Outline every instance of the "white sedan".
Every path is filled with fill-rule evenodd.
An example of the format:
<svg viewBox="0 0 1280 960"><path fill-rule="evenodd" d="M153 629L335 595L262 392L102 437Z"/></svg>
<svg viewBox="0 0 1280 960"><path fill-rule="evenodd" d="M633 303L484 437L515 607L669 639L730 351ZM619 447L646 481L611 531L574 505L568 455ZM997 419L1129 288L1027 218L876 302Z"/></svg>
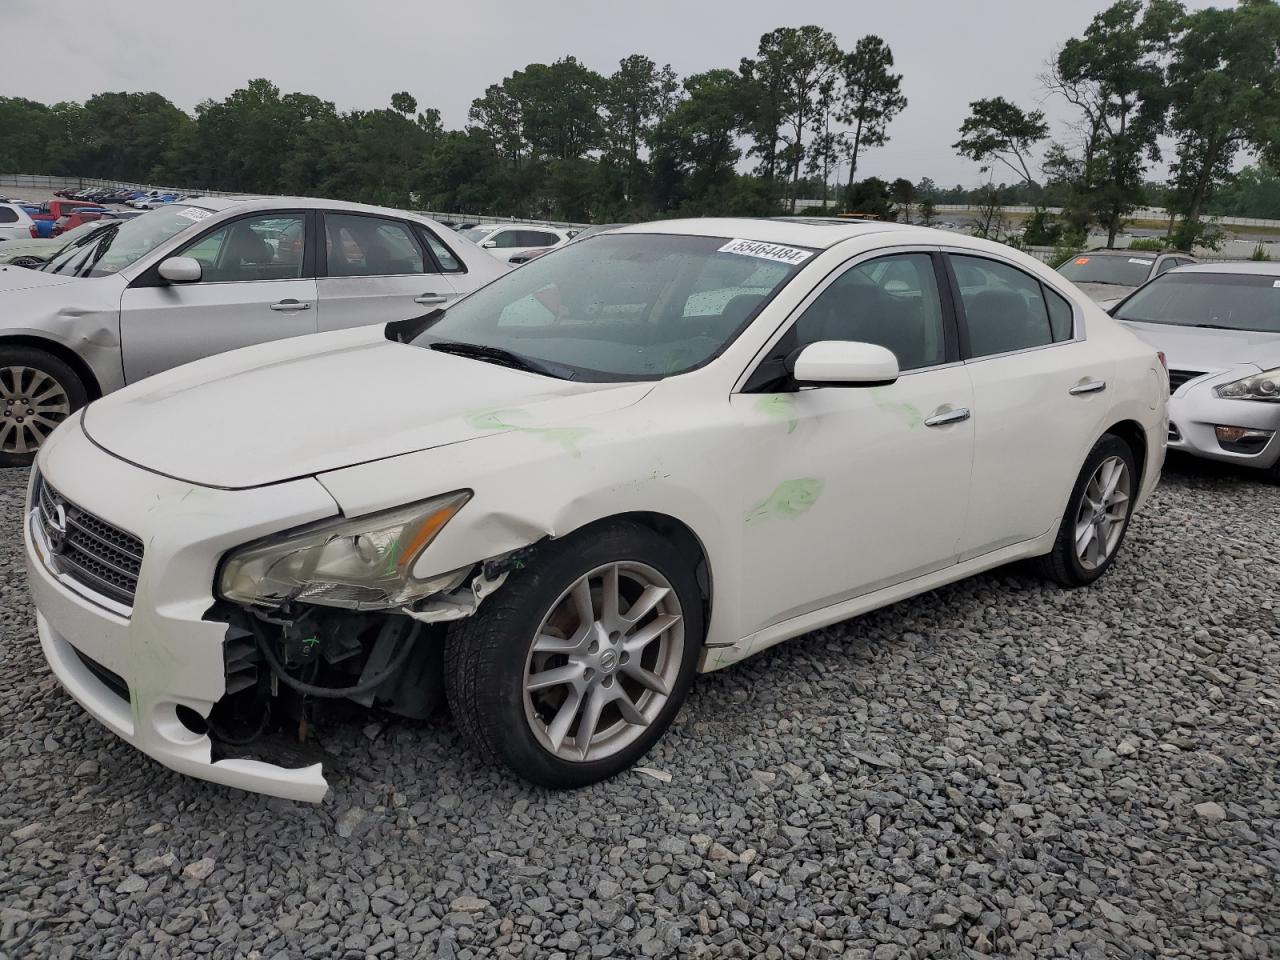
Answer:
<svg viewBox="0 0 1280 960"><path fill-rule="evenodd" d="M459 234L486 250L495 258L507 264L513 257L520 258L515 262L521 262L530 253L541 253L569 242L572 234L559 228L539 225L519 224L487 224L461 230Z"/></svg>
<svg viewBox="0 0 1280 960"><path fill-rule="evenodd" d="M57 677L91 714L144 753L185 774L281 796L318 801L327 788L320 768L273 764L270 744L249 742L336 697L412 717L432 712L443 691L460 727L481 753L536 783L569 788L616 774L643 756L669 725L697 672L725 667L781 641L1014 560L1034 558L1062 586L1084 586L1112 567L1132 514L1154 488L1164 458L1169 384L1160 357L1043 264L1002 245L899 224L788 220L703 219L630 226L598 235L509 273L447 309L415 320L239 350L166 372L92 404L53 433L33 471L24 535L42 648Z"/></svg>

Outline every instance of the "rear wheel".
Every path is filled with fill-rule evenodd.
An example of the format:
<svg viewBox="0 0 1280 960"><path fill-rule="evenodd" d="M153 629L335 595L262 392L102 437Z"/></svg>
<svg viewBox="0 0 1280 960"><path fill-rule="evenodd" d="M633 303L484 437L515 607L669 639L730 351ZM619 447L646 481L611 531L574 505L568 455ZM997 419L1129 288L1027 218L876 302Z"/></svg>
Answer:
<svg viewBox="0 0 1280 960"><path fill-rule="evenodd" d="M0 467L30 466L38 449L55 427L88 401L85 387L72 369L57 357L36 348L0 346Z"/></svg>
<svg viewBox="0 0 1280 960"><path fill-rule="evenodd" d="M580 787L614 775L640 759L668 728L691 683L703 637L701 599L690 564L670 543L640 524L619 521L547 545L450 636L446 650L446 682L450 706L461 729L481 752L529 780L550 787Z"/></svg>
<svg viewBox="0 0 1280 960"><path fill-rule="evenodd" d="M1115 435L1107 434L1102 437L1091 451L1076 481L1052 551L1040 561L1043 574L1064 587L1078 587L1092 582L1102 575L1114 561L1127 530L1139 482L1133 453L1127 443Z"/></svg>

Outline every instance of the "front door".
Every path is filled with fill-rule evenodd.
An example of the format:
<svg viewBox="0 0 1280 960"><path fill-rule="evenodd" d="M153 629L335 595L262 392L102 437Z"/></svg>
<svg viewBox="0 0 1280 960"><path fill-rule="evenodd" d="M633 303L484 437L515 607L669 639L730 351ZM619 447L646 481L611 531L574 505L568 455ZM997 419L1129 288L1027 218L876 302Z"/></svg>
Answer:
<svg viewBox="0 0 1280 960"><path fill-rule="evenodd" d="M958 361L951 317L939 293L940 260L923 250L858 261L825 285L769 354L761 368L811 342L841 340L876 343L894 351L902 373L894 384L878 387L848 385L738 393L732 399L748 460L739 489L743 529L743 631L748 632L954 564L965 522L972 454L971 388L966 370Z"/></svg>
<svg viewBox="0 0 1280 960"><path fill-rule="evenodd" d="M168 283L158 277L155 266L143 273L124 293L121 302L121 332L125 379L132 382L181 364L248 345L317 332L317 284L307 266L307 214L303 212L270 212L249 215L218 225L172 255L195 258L203 268L198 282Z"/></svg>

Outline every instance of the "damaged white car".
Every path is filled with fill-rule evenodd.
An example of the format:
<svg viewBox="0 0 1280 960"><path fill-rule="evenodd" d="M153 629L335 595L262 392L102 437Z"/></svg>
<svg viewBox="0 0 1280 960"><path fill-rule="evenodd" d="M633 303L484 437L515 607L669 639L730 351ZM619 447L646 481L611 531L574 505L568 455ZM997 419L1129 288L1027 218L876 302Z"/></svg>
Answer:
<svg viewBox="0 0 1280 960"><path fill-rule="evenodd" d="M1047 574L1063 585L1086 585L1112 565L1132 513L1155 486L1164 456L1168 379L1158 356L1045 266L1005 246L921 228L848 221L702 219L618 228L538 259L447 308L409 321L246 348L163 373L95 402L58 428L38 453L24 532L42 647L57 677L84 707L121 737L173 770L251 790L315 802L327 790L319 764L295 764L275 753L273 731L306 729L322 706L340 701L419 718L446 697L460 727L482 753L536 783L568 788L613 775L641 757L668 728L696 673L723 667L788 638L1016 559L1039 557Z"/></svg>

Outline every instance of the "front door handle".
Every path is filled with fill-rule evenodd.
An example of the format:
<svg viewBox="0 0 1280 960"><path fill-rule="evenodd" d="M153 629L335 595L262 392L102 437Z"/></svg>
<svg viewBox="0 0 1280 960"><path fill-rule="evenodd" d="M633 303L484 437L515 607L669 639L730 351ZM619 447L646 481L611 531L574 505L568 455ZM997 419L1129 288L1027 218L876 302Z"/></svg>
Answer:
<svg viewBox="0 0 1280 960"><path fill-rule="evenodd" d="M1069 389L1069 394L1074 395L1085 395L1100 392L1106 389L1107 384L1104 380L1096 379L1085 379L1075 385Z"/></svg>
<svg viewBox="0 0 1280 960"><path fill-rule="evenodd" d="M414 302L425 305L430 304L439 304L448 301L448 296L444 294L432 293L428 292L420 295L414 298Z"/></svg>
<svg viewBox="0 0 1280 960"><path fill-rule="evenodd" d="M302 302L296 299L289 298L270 305L270 310L281 312L291 312L302 311L311 309L311 302Z"/></svg>
<svg viewBox="0 0 1280 960"><path fill-rule="evenodd" d="M965 421L970 418L970 412L968 408L956 408L947 411L937 412L932 416L925 420L924 424L929 427L936 427Z"/></svg>

